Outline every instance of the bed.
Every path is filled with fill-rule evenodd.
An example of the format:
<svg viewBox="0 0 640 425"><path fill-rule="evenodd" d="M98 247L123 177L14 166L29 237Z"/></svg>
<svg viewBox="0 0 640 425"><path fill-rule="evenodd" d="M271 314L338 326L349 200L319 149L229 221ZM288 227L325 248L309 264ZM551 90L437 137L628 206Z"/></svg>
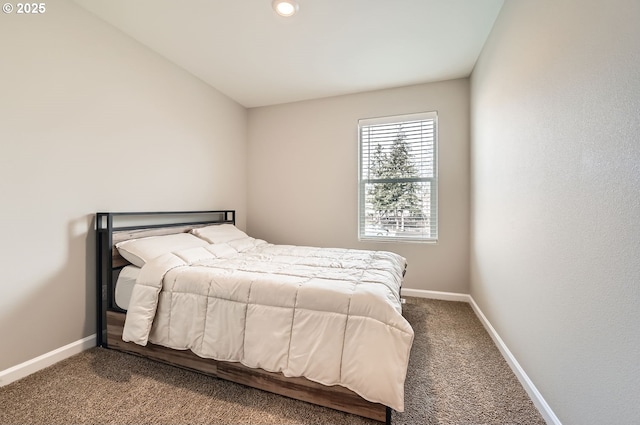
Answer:
<svg viewBox="0 0 640 425"><path fill-rule="evenodd" d="M391 410L404 411L404 383L414 331L401 314L400 289L406 264L404 258L390 252L277 245L251 237L235 227L235 210L214 211L109 213L96 213L98 345L131 353L297 399L388 423L391 418Z"/></svg>

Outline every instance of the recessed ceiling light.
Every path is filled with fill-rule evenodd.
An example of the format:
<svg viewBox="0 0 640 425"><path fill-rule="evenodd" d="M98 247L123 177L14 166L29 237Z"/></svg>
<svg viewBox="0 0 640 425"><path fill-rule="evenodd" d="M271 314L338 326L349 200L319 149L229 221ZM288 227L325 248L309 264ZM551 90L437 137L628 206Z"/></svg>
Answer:
<svg viewBox="0 0 640 425"><path fill-rule="evenodd" d="M275 11L280 15L285 17L289 17L294 15L298 11L299 7L298 3L294 0L273 0L272 5Z"/></svg>

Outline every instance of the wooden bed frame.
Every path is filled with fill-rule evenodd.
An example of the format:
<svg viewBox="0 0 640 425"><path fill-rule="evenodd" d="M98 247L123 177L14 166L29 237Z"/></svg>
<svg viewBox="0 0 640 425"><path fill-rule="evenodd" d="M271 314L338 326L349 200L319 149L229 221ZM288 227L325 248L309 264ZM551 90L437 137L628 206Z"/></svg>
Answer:
<svg viewBox="0 0 640 425"><path fill-rule="evenodd" d="M97 342L100 346L146 357L158 361L303 401L376 420L391 425L391 409L383 404L370 402L364 399L354 392L339 385L325 386L301 377L295 378L286 377L282 374L246 367L240 363L219 361L199 357L188 350L176 350L153 344L142 346L121 340L126 312L118 307L114 301L115 282L117 274L122 268L130 263L122 257L115 248L116 243L129 239L187 232L193 228L225 223L235 224L235 210L212 211L96 213L97 247Z"/></svg>

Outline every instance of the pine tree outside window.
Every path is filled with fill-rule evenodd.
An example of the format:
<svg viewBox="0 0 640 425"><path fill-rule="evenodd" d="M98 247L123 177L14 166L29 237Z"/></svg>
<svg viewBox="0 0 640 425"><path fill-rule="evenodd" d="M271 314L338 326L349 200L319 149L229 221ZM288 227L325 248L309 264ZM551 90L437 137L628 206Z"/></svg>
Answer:
<svg viewBox="0 0 640 425"><path fill-rule="evenodd" d="M437 112L429 112L416 114L359 120L359 240L416 241L436 242L438 236L437 209Z"/></svg>

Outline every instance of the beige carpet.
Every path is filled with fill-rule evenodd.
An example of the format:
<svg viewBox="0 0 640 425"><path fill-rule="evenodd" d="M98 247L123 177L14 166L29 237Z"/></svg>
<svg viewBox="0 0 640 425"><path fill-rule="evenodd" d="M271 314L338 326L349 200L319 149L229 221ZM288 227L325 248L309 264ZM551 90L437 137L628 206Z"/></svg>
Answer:
<svg viewBox="0 0 640 425"><path fill-rule="evenodd" d="M102 348L97 348L85 352L0 389L0 424L365 424L372 424L376 422L297 401ZM464 303L409 298L403 312L416 332L406 384L406 409L404 413L393 413L392 424L449 424L453 425L508 424L544 424L543 420L469 306Z"/></svg>

